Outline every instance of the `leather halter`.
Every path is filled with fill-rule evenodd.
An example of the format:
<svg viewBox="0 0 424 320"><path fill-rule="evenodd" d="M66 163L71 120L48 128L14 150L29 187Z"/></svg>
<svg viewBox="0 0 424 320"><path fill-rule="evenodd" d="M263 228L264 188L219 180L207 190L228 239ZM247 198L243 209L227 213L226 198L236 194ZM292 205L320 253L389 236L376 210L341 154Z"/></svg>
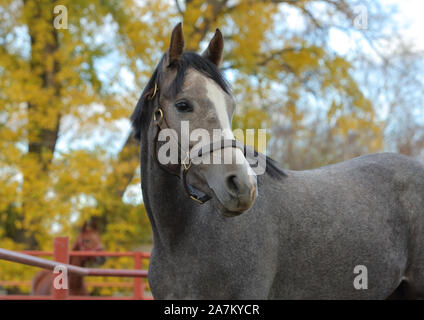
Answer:
<svg viewBox="0 0 424 320"><path fill-rule="evenodd" d="M180 171L182 171L183 186L188 197L192 200L200 204L204 204L212 198L206 194L202 196L197 193L195 188L187 183L187 174L189 170L193 165L193 160L200 158L206 154L229 147L234 148L238 148L244 152L245 146L238 141L233 139L222 139L199 147L196 146L187 151L183 149L180 143L176 140L181 155L185 155L184 159L180 164ZM160 106L158 93L159 89L156 83L153 92L147 96L147 100L153 100L157 95L157 106L154 112L153 117L158 130L155 136L154 145L154 156L160 167L169 173L180 178L181 178L181 173L177 173L173 171L165 165L161 164L157 158L157 152L156 148L160 131L164 129L171 129L166 121L164 113Z"/></svg>

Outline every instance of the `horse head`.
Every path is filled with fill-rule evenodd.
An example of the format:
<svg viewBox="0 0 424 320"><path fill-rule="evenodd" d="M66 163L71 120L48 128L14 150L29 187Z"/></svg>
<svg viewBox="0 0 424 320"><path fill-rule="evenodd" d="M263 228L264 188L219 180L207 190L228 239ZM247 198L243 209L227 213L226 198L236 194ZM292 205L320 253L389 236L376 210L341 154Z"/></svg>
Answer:
<svg viewBox="0 0 424 320"><path fill-rule="evenodd" d="M78 236L72 251L103 251L104 249L102 244L100 235L98 231L97 224L95 221L90 221L89 223L85 222ZM102 256L83 256L79 257L81 265L85 266L90 265L101 265L105 263L106 259Z"/></svg>
<svg viewBox="0 0 424 320"><path fill-rule="evenodd" d="M248 210L253 204L257 195L257 179L244 154L243 145L236 141L231 128L232 119L235 108L235 101L229 85L219 69L223 51L223 37L218 28L215 33L206 50L200 55L193 52L185 52L181 22L173 30L169 48L163 56L147 86L132 116L133 126L137 139L147 131L156 132L151 135L154 146L153 156L164 170L182 178L184 187L189 198L201 204L213 198L213 203L224 216L236 216Z"/></svg>

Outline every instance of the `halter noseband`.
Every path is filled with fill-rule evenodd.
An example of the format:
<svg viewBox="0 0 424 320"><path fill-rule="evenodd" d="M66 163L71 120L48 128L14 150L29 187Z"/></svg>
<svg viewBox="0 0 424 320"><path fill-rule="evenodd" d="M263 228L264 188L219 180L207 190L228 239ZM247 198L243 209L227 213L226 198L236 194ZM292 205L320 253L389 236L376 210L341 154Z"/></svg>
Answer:
<svg viewBox="0 0 424 320"><path fill-rule="evenodd" d="M206 154L229 147L239 149L244 152L245 146L238 141L233 139L220 139L222 140L215 141L209 144L203 145L199 147L193 147L190 151L185 151L182 147L180 143L176 141L182 155L185 154L185 159L180 163L181 167L184 189L189 198L198 203L203 204L210 200L210 196L206 194L202 196L197 193L194 187L193 187L187 183L187 173L193 164L193 160L201 157ZM154 157L161 168L175 176L182 177L179 173L174 172L164 165L160 163L157 157L157 153L156 146L159 134L161 130L170 128L165 118L163 110L160 106L158 93L159 89L157 84L155 84L153 92L147 96L147 100L152 100L158 95L158 99L157 107L153 115L153 119L156 123L158 130L155 137L154 146Z"/></svg>

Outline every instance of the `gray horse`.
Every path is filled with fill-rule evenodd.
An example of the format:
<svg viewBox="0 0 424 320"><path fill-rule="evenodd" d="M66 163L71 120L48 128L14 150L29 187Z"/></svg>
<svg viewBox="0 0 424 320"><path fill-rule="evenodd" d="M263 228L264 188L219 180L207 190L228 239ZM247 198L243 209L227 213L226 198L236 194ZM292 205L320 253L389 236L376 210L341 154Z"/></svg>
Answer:
<svg viewBox="0 0 424 320"><path fill-rule="evenodd" d="M214 129L229 129L234 110L234 101L227 83L218 69L222 57L223 39L218 29L203 55L184 51L184 39L180 23L173 31L169 50L165 53L143 93L132 116L135 135L141 142L141 173L143 197L153 231L154 241L149 272L149 282L155 299L384 299L390 297L420 298L424 293L424 167L418 162L404 156L393 154L368 155L338 164L307 171L281 170L271 159L267 158L265 174L254 177L247 161L231 164L193 165L190 156L183 156L188 151L178 144L178 164L163 164L158 159L158 149L166 143L157 136L166 128L174 129L180 135L181 121L189 121L192 130L202 128L210 132ZM241 147L235 144L222 148L211 147L208 152L218 158L227 155L245 156ZM234 140L228 131L223 140Z"/></svg>

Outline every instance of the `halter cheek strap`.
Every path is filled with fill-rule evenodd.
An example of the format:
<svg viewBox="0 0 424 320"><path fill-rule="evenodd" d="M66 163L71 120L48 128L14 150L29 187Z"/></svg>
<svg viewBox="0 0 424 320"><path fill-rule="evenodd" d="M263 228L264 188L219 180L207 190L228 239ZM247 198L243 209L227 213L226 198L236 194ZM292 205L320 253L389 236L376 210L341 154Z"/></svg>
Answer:
<svg viewBox="0 0 424 320"><path fill-rule="evenodd" d="M180 178L182 177L184 189L190 199L200 204L204 204L212 198L208 194L200 195L193 186L187 183L187 175L189 170L193 165L193 160L201 157L206 154L229 147L234 148L238 148L244 152L245 149L243 144L236 140L232 139L222 139L217 141L213 141L212 143L198 147L194 147L189 151L185 151L177 140L176 142L182 155L185 154L185 157L181 163L179 172L173 171L169 167L162 164L160 162L157 158L157 147L158 137L161 130L167 129L171 128L167 124L163 110L160 107L157 84L155 84L154 90L148 97L149 100L153 100L158 95L157 109L154 111L153 119L158 129L154 141L154 157L160 166L162 168L169 173Z"/></svg>

